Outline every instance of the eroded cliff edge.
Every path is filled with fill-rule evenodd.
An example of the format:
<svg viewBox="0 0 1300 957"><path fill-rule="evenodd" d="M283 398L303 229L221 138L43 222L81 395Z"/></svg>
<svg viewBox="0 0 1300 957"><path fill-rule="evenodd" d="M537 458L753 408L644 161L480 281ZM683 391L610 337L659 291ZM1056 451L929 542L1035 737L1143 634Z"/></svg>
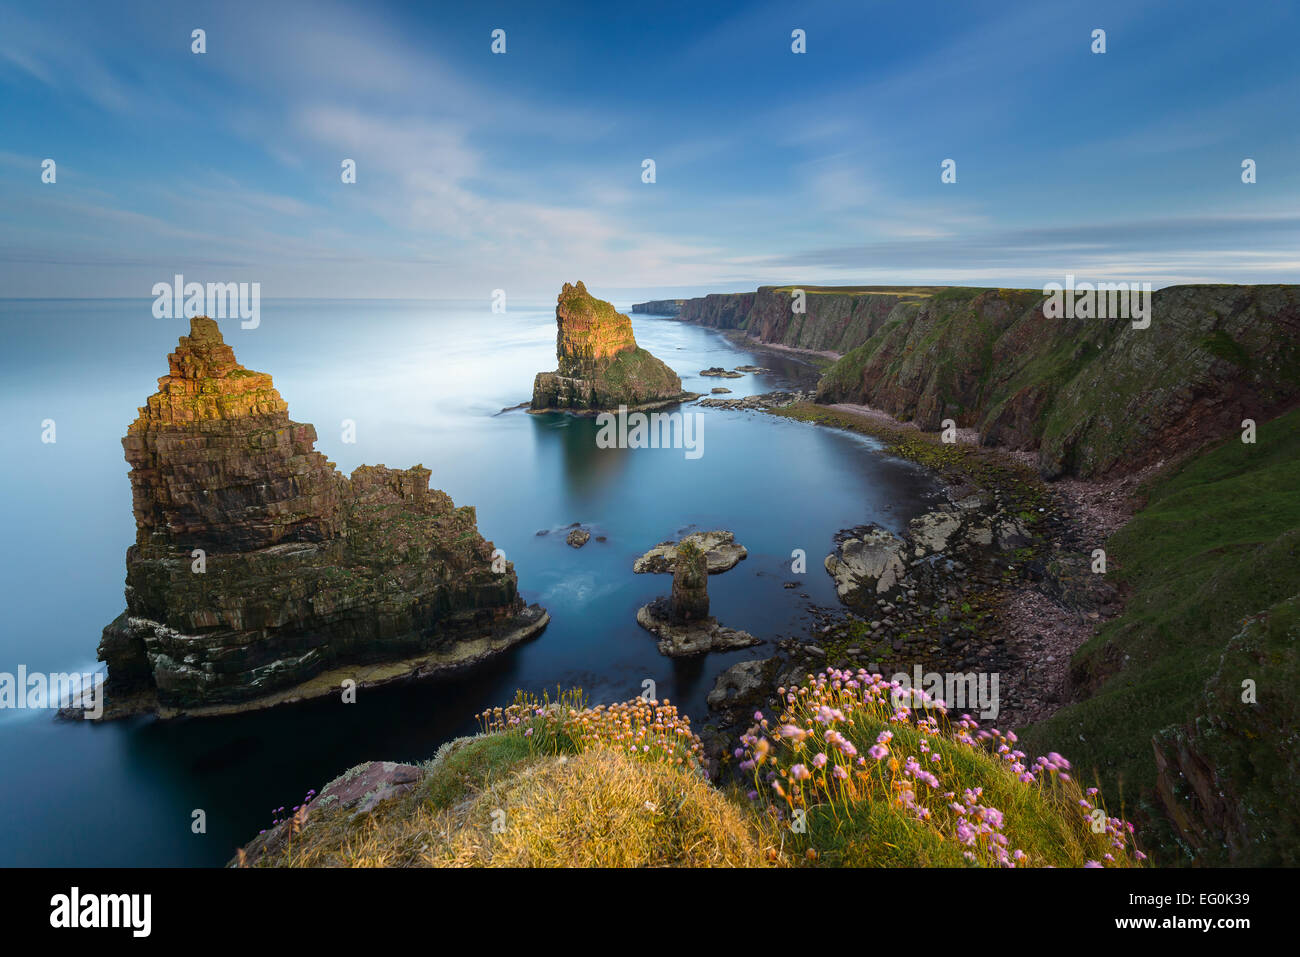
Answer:
<svg viewBox="0 0 1300 957"><path fill-rule="evenodd" d="M531 410L589 412L617 409L621 404L631 409L664 405L698 396L683 391L679 377L663 362L636 344L629 316L618 313L609 302L592 297L581 280L575 284L565 283L556 301L558 370L539 373L535 379Z"/></svg>
<svg viewBox="0 0 1300 957"><path fill-rule="evenodd" d="M105 718L146 711L166 716L241 711L339 691L346 678L366 685L466 668L540 632L548 618L539 606L524 607L513 567L479 534L473 507L457 507L444 492L429 489L430 470L361 466L347 479L315 447L315 428L289 420L288 409L268 375L241 367L212 319L198 317L169 358L169 370L125 436L138 538L127 551L126 611L105 628L98 655L108 666Z"/></svg>
<svg viewBox="0 0 1300 957"><path fill-rule="evenodd" d="M819 382L818 402L868 405L931 432L947 419L978 432L980 443L1036 453L1041 474L1048 480L1068 475L1091 478L1133 471L1239 431L1244 417L1263 422L1300 401L1300 285L1188 285L1167 287L1152 293L1150 325L1139 329L1126 319L1052 318L1043 314L1044 295L1036 290L947 287L803 287L804 312L793 309L795 287L762 287L753 293L712 295L684 301L677 318L723 329L735 329L760 342L840 354Z"/></svg>

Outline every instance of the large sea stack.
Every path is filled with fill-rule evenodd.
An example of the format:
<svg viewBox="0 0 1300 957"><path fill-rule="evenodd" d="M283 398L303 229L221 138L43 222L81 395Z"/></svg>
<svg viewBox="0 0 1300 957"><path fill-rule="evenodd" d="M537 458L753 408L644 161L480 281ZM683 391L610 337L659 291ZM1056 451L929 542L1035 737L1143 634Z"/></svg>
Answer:
<svg viewBox="0 0 1300 957"><path fill-rule="evenodd" d="M610 303L592 297L581 282L563 285L556 306L558 370L537 374L531 406L532 411L560 410L587 412L617 409L621 404L631 409L665 405L697 396L682 391L681 380L667 365L636 344L629 316L618 313Z"/></svg>
<svg viewBox="0 0 1300 957"><path fill-rule="evenodd" d="M127 551L126 611L105 628L98 655L108 666L106 718L151 711L164 716L238 711L336 692L348 678L362 686L465 668L539 632L548 618L539 606L524 607L513 569L478 532L473 507L456 507L446 493L428 488L430 470L361 466L347 479L315 448L314 426L293 422L269 375L239 366L213 319L198 317L169 358L169 370L123 439L133 493L138 538Z"/></svg>

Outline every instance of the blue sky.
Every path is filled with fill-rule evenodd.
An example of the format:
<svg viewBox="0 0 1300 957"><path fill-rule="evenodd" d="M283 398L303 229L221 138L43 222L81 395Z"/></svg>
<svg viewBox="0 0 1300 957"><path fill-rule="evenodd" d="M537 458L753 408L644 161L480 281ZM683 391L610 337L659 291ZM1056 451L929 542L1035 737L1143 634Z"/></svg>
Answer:
<svg viewBox="0 0 1300 957"><path fill-rule="evenodd" d="M180 271L189 281L260 281L263 296L488 298L497 287L516 298L550 298L564 281L580 278L611 298L724 291L777 282L952 283L1040 287L1065 276L1170 282L1300 282L1300 4L970 2L542 4L114 3L21 3L0 1L0 296L149 296L152 285ZM1092 29L1107 30L1107 53L1090 53ZM492 29L506 30L507 54L490 53ZM940 162L957 161L957 183L940 183ZM806 30L807 54L790 52L792 29ZM206 30L207 53L190 53L192 29ZM41 183L42 159L57 160L57 183ZM357 161L357 183L340 182L342 159ZM1258 183L1241 183L1241 161L1256 160ZM657 182L641 183L642 159L655 159Z"/></svg>

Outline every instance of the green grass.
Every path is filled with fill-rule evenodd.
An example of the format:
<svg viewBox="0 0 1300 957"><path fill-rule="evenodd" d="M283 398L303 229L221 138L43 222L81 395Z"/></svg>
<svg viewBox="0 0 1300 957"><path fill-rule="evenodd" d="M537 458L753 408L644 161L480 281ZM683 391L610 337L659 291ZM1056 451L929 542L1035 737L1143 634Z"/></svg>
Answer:
<svg viewBox="0 0 1300 957"><path fill-rule="evenodd" d="M1134 799L1148 799L1156 777L1151 736L1164 727L1189 721L1229 639L1241 629L1244 619L1300 592L1300 413L1299 409L1260 426L1254 446L1233 438L1154 481L1147 490L1148 504L1106 544L1112 576L1131 591L1124 613L1080 649L1072 663L1074 674L1093 694L1024 733L1029 744L1069 746L1077 761L1096 770L1107 787Z"/></svg>
<svg viewBox="0 0 1300 957"><path fill-rule="evenodd" d="M1034 780L1022 781L1018 756L999 757L993 749L1016 741L1003 735L981 744L965 721L950 726L932 710L900 711L881 682L849 687L830 671L795 691L782 721L810 729L798 741L764 723L744 738L749 756L762 755L755 777L772 773L787 785L746 795L733 785L714 786L701 772L701 742L670 703L639 700L589 708L578 691L561 694L556 702L520 694L510 707L491 709L480 716L485 733L449 742L425 765L418 787L381 803L364 816L323 801L250 862L256 866L729 866L979 866L1013 859L1023 866L1135 865L1139 856L1121 820L1093 821L1103 805L1066 774L1066 764L1031 765ZM855 764L850 753L831 748L841 733L865 756L885 729L893 734L886 754ZM796 778L798 766L818 767L813 748L834 754L819 778ZM936 777L932 788L908 768L915 754ZM965 821L985 822L983 836L962 830ZM837 718L817 719L823 704L836 709ZM850 772L837 779L830 773L836 761Z"/></svg>

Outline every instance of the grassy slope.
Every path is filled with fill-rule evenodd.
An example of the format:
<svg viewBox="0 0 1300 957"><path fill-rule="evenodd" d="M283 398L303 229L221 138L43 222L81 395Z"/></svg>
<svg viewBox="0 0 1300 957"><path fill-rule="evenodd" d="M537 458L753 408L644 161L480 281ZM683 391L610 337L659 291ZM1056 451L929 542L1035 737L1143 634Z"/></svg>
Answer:
<svg viewBox="0 0 1300 957"><path fill-rule="evenodd" d="M1093 690L1090 698L1070 706L1022 735L1031 747L1052 743L1068 750L1080 766L1096 769L1109 794L1123 792L1129 801L1147 797L1156 774L1151 739L1154 730L1188 721L1230 637L1239 631L1244 619L1300 592L1300 413L1300 409L1260 426L1255 445L1231 439L1152 483L1146 507L1107 544L1111 574L1132 589L1125 612L1080 649L1074 660L1075 675Z"/></svg>
<svg viewBox="0 0 1300 957"><path fill-rule="evenodd" d="M808 808L807 829L791 829L786 808L764 784L759 801L709 783L689 755L699 743L671 713L637 702L593 710L567 704L539 708L536 701L500 714L488 733L447 743L427 765L418 787L356 818L348 808L314 805L306 826L256 864L262 866L759 866L763 865L968 866L947 802L970 788L983 788L982 804L1002 810L1009 849L1024 849L1033 865L1079 866L1115 850L1117 866L1132 866L1134 856L1094 830L1078 785L1044 772L1042 783L1022 784L1007 761L949 730L924 732L917 725L889 720L894 707L855 705L853 695L826 699L824 690L808 698L839 703L849 714L823 731L837 727L865 753L883 730L894 732L888 759L866 767L847 801L812 780L797 801ZM776 772L792 788L791 768L828 743L818 733L802 746L768 735L771 756L760 773ZM943 759L927 763L943 780L933 792L899 770L905 756L932 753ZM921 821L898 801L903 791L920 791L919 800L934 809L934 824ZM800 691L800 701L784 719L821 728ZM665 740L677 741L664 747L628 748L626 740Z"/></svg>

